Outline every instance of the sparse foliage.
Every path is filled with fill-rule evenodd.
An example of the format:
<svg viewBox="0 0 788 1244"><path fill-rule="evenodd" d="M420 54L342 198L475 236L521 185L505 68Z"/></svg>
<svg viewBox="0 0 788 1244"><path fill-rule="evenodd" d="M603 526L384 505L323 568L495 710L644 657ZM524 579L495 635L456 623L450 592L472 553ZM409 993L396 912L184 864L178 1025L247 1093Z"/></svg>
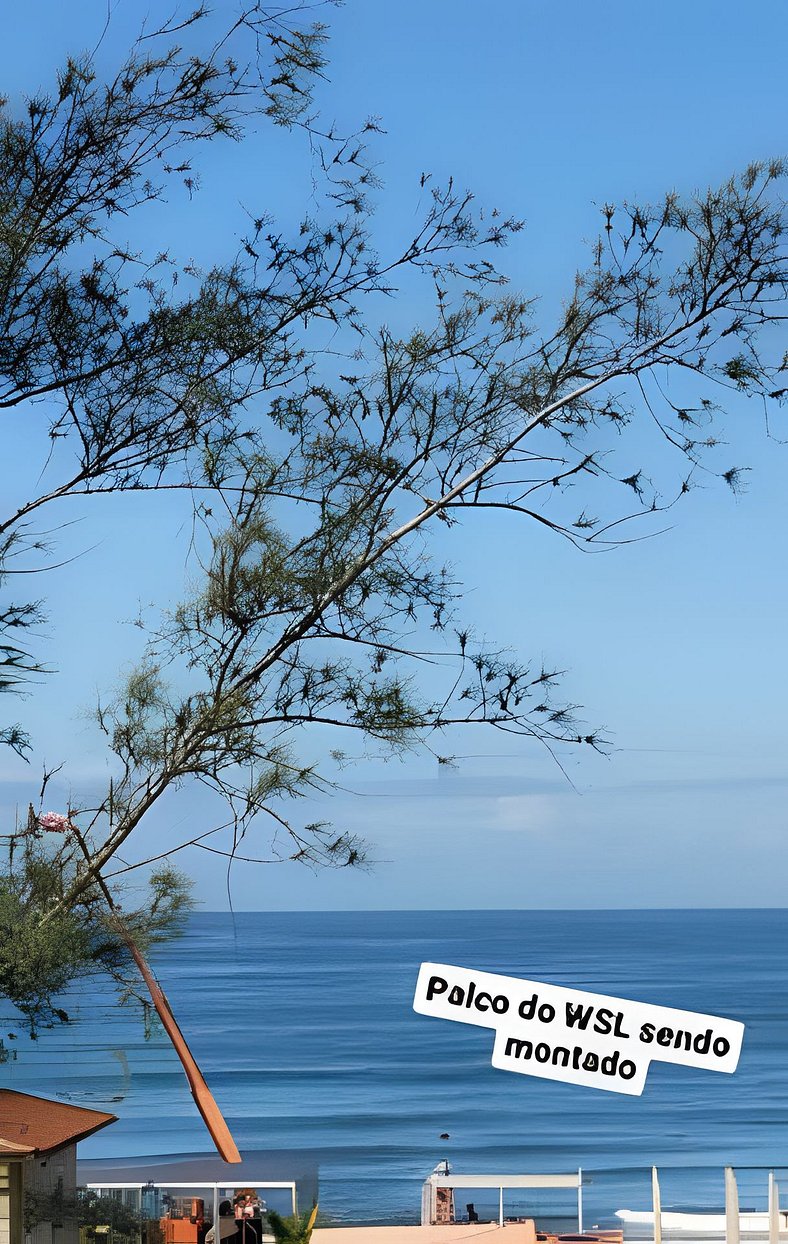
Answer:
<svg viewBox="0 0 788 1244"><path fill-rule="evenodd" d="M110 1228L113 1238L138 1239L142 1222L141 1215L118 1196L102 1195L90 1189L78 1188L76 1194L66 1192L61 1188L47 1193L37 1192L27 1188L24 1195L23 1218L25 1231L30 1232L38 1225L47 1223L55 1227L71 1226L81 1228L88 1239L93 1240L106 1233L106 1228Z"/></svg>
<svg viewBox="0 0 788 1244"><path fill-rule="evenodd" d="M94 1239L103 1234L102 1228L110 1227L114 1237L120 1236L138 1240L143 1222L140 1212L118 1197L99 1193L87 1188L80 1188L77 1192L74 1217L89 1239Z"/></svg>
<svg viewBox="0 0 788 1244"><path fill-rule="evenodd" d="M310 1211L301 1215L292 1215L285 1218L274 1211L268 1211L267 1218L278 1244L307 1244L311 1238L317 1215L317 1205Z"/></svg>
<svg viewBox="0 0 788 1244"><path fill-rule="evenodd" d="M372 252L369 195L376 183L365 145L374 121L352 138L321 128L308 106L309 82L322 73L324 30L286 27L293 15L254 6L204 58L158 49L171 31L142 41L109 87L98 83L89 58L68 63L55 94L6 119L0 158L6 192L0 212L0 409L47 395L60 481L0 521L5 573L11 549L35 547L37 513L66 497L178 487L195 499L197 585L179 609L152 629L146 655L117 697L99 704L98 720L116 764L111 787L98 802L68 810L72 830L49 855L12 868L4 901L27 924L47 982L44 1007L57 991L57 965L45 958L59 921L66 921L64 971L74 976L83 938L96 935L101 888L130 869L117 854L166 792L195 778L226 799L230 817L183 842L223 857L353 865L363 858L363 844L325 823L297 825L286 801L330 787L330 778L304 755L310 729L357 735L393 750L426 745L445 764L437 742L447 729L486 726L545 744L603 745L599 732L577 724L575 707L555 699L559 674L478 641L459 613L462 585L430 559L427 538L438 522L449 529L491 507L534 522L590 550L632 538L686 495L700 472L737 489L743 468L717 459L719 403L730 390L770 407L784 401L786 361L775 336L787 292L783 161L754 165L715 190L645 206L604 207L601 234L554 327L546 329L532 300L510 293L487 255L520 227L516 220L481 216L469 195L422 180L429 203L411 239L387 258ZM274 226L262 211L230 264L180 271L169 257L128 254L114 240L113 221L159 195L166 180L185 176L190 194L197 186L182 151L216 135L238 136L254 111L309 135L318 204L295 230ZM419 274L435 294L432 318L406 332L378 324L372 297L394 292L398 272ZM671 456L639 461L645 440L627 432L649 424ZM4 629L27 623L39 606L9 606ZM25 653L6 648L9 665L27 673ZM274 826L273 843L259 845L261 824ZM323 351L323 326L335 333L331 356ZM25 1001L25 985L11 980L9 997ZM256 55L233 60L232 40ZM207 16L200 10L188 24L193 35Z"/></svg>
<svg viewBox="0 0 788 1244"><path fill-rule="evenodd" d="M11 838L12 851L7 872L0 876L0 994L8 999L24 1017L31 1035L35 1037L40 1028L69 1021L69 1015L56 1003L59 995L75 980L106 972L115 980L125 996L135 993L134 979L129 973L127 943L107 907L103 892L95 880L81 888L77 901L62 902L85 871L85 857L70 825L56 836L67 841L54 845L55 834L42 830L33 814L26 829ZM139 908L124 912L124 924L140 948L146 950L178 933L190 905L188 880L166 863L151 873Z"/></svg>

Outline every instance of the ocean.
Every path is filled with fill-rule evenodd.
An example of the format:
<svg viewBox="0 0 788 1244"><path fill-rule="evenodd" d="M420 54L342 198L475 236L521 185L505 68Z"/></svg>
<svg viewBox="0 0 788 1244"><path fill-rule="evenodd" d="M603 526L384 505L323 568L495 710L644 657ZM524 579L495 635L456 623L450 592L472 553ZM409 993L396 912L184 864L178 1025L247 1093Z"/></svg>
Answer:
<svg viewBox="0 0 788 1244"><path fill-rule="evenodd" d="M788 910L626 911L609 912L443 911L324 913L195 913L183 938L155 954L154 965L184 1032L241 1149L291 1149L307 1153L319 1163L321 1209L340 1222L418 1222L421 1181L445 1158L457 1172L568 1172L583 1167L586 1224L605 1223L617 1208L650 1208L650 1167L660 1168L663 1208L718 1208L723 1202L723 1166L738 1167L741 1208L765 1209L767 1169L788 1166ZM416 1015L411 1008L418 967L427 959L743 1020L746 1026L741 1062L733 1075L653 1062L642 1097L631 1097L493 1070L491 1031ZM63 1001L74 1021L29 1040L19 1028L7 1028L3 1041L17 1056L0 1067L0 1081L6 1086L112 1111L120 1121L80 1146L84 1156L150 1155L211 1149L179 1065L162 1032L146 1033L138 1012L99 987ZM525 1208L543 1221L572 1222L573 1192L528 1193Z"/></svg>

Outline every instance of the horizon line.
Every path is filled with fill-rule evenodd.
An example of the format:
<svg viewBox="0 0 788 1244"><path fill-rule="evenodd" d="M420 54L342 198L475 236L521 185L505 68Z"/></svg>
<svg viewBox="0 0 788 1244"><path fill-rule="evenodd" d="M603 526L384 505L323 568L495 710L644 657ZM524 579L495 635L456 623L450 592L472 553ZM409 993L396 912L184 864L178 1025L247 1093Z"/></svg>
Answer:
<svg viewBox="0 0 788 1244"><path fill-rule="evenodd" d="M259 908L212 909L197 907L188 914L226 914L230 915L253 914L277 915L282 914L304 915L309 914L362 914L395 913L406 914L429 913L463 914L468 912L533 913L575 913L579 914L633 912L731 912L735 911L760 912L779 912L788 911L788 905L779 907L775 906L704 906L682 907L678 906L658 907L625 906L607 907L446 907L426 907L320 908L316 907L279 909Z"/></svg>

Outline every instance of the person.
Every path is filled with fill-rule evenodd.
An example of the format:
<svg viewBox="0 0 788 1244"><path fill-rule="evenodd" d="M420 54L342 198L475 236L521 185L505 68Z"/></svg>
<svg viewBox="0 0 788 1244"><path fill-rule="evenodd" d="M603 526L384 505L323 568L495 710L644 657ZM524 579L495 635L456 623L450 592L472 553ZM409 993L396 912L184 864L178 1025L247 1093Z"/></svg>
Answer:
<svg viewBox="0 0 788 1244"><path fill-rule="evenodd" d="M234 1201L234 1208L235 1224L239 1232L240 1244L260 1244L261 1228L261 1207L256 1191L252 1189L242 1189L237 1192Z"/></svg>
<svg viewBox="0 0 788 1244"><path fill-rule="evenodd" d="M220 1225L219 1242L235 1235L237 1230L237 1225L233 1213L233 1204L228 1200L222 1200L219 1205L219 1215ZM215 1229L213 1225L206 1233L204 1244L215 1244L216 1236Z"/></svg>
<svg viewBox="0 0 788 1244"><path fill-rule="evenodd" d="M252 1189L243 1189L236 1193L234 1204L234 1212L236 1219L259 1218L265 1210L265 1203L260 1201L256 1191Z"/></svg>

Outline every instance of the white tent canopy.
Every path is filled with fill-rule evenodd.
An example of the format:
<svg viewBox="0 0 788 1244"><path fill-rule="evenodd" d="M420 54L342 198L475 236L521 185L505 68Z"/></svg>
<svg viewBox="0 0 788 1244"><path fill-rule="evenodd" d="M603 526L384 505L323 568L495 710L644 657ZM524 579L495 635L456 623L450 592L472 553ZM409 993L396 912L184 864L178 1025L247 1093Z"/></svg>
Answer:
<svg viewBox="0 0 788 1244"><path fill-rule="evenodd" d="M421 1225L430 1225L435 1221L436 1195L438 1188L457 1189L499 1189L499 1225L503 1226L503 1195L505 1189L569 1188L577 1189L578 1231L582 1233L582 1168L570 1174L470 1174L432 1173L423 1184Z"/></svg>

